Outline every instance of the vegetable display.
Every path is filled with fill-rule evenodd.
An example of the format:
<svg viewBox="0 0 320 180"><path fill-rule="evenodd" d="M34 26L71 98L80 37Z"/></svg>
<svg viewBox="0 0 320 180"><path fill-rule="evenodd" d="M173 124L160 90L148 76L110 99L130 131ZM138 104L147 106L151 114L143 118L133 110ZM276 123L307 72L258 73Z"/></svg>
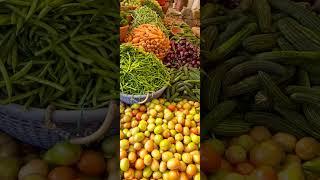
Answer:
<svg viewBox="0 0 320 180"><path fill-rule="evenodd" d="M136 48L129 44L122 44L120 47L120 89L122 93L133 95L144 95L148 93L152 93L168 85L169 85L170 77L169 71L167 69L162 63L154 54L146 52L140 48Z"/></svg>
<svg viewBox="0 0 320 180"><path fill-rule="evenodd" d="M129 42L136 46L140 46L144 48L146 50L145 51L154 53L159 59L163 59L167 54L170 48L170 42L169 40L161 30L155 26L150 24L142 24L135 28L131 31L127 38L127 42Z"/></svg>
<svg viewBox="0 0 320 180"><path fill-rule="evenodd" d="M139 26L143 24L149 24L154 25L161 29L166 35L167 33L167 31L164 25L163 26L163 22L159 15L153 10L150 8L146 6L142 6L134 11L133 13L133 17L132 28L138 27Z"/></svg>
<svg viewBox="0 0 320 180"><path fill-rule="evenodd" d="M1 13L0 36L1 41L0 46L3 51L0 58L0 90L1 104L17 103L22 105L43 108L48 106L48 104L52 104L61 109L80 109L84 106L91 108L103 107L110 98L117 98L116 85L118 82L118 77L117 73L119 70L116 59L118 46L117 40L118 36L113 35L117 30L110 19L117 20L119 14L111 9L110 6L102 1L91 1L79 3L67 4L64 2L52 1L48 3L41 1L34 0L29 2L18 1L13 3L8 1L0 1L0 8Z"/></svg>
<svg viewBox="0 0 320 180"><path fill-rule="evenodd" d="M175 22L175 25L169 26L171 30L171 34L172 33L174 33L173 35L171 38L171 40L178 41L178 43L181 39L185 39L189 42L196 46L199 46L200 44L200 39L195 36L190 27L190 26L185 23L184 22L180 23ZM180 32L175 33L174 32L175 27L176 28L180 30Z"/></svg>
<svg viewBox="0 0 320 180"><path fill-rule="evenodd" d="M170 72L172 77L170 82L171 86L169 86L166 90L164 94L165 96L168 100L177 102L182 100L182 98L200 102L200 72L198 69L194 68L187 68L187 66L183 66L178 69L172 68Z"/></svg>
<svg viewBox="0 0 320 180"><path fill-rule="evenodd" d="M200 103L198 102L183 100L176 103L169 102L164 99L154 99L145 105L134 104L129 107L121 103L121 111L120 152L120 168L123 172L124 179L144 179L142 178L151 179L200 179L200 154L199 150L200 146Z"/></svg>
<svg viewBox="0 0 320 180"><path fill-rule="evenodd" d="M163 62L166 66L174 68L179 68L186 65L187 66L195 68L199 68L200 66L200 49L196 46L193 45L185 39L180 39L180 41L176 42L175 41L171 41L171 47L168 53Z"/></svg>

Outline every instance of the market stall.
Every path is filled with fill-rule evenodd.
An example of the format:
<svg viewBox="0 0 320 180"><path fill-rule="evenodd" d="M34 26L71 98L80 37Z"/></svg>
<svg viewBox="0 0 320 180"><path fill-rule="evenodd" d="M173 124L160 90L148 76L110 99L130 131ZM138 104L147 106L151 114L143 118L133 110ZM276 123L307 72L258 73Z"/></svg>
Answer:
<svg viewBox="0 0 320 180"><path fill-rule="evenodd" d="M313 9L311 1L271 0L230 0L222 1L218 0L205 4L201 9L201 32L201 62L205 75L201 82L206 89L202 90L201 139L201 170L206 174L200 179L229 180L319 180L320 132L320 98L319 94L320 46L320 21L319 14Z"/></svg>
<svg viewBox="0 0 320 180"><path fill-rule="evenodd" d="M200 40L193 32L191 27L184 21L181 15L171 15L169 6L168 14L163 12L167 10L154 0L135 1L123 0L121 4L123 28L122 37L123 42L120 47L120 97L121 101L120 112L120 166L122 179L200 179L200 69Z"/></svg>

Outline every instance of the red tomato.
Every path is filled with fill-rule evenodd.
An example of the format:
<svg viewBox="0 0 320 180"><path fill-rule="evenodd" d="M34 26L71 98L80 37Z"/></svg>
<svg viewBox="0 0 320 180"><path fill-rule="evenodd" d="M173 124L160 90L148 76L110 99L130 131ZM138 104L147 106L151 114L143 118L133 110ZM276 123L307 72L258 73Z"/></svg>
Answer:
<svg viewBox="0 0 320 180"><path fill-rule="evenodd" d="M174 112L176 108L175 105L170 104L169 106L168 104L168 109L173 112L173 110Z"/></svg>
<svg viewBox="0 0 320 180"><path fill-rule="evenodd" d="M276 171L270 166L262 166L258 168L252 172L248 178L248 180L276 180L278 179Z"/></svg>
<svg viewBox="0 0 320 180"><path fill-rule="evenodd" d="M221 166L221 158L219 154L213 149L211 145L207 143L204 143L202 144L201 145L200 151L201 155L200 154L201 162L201 170L205 172L206 173L213 173L218 170Z"/></svg>
<svg viewBox="0 0 320 180"><path fill-rule="evenodd" d="M137 116L135 115L139 112L137 111L139 110L136 109L132 110L131 114L132 112L132 116Z"/></svg>
<svg viewBox="0 0 320 180"><path fill-rule="evenodd" d="M136 115L136 119L139 121L140 121L143 113L142 112L138 112Z"/></svg>
<svg viewBox="0 0 320 180"><path fill-rule="evenodd" d="M247 175L251 173L254 169L254 166L251 164L247 162L245 162L243 163L237 164L236 169L237 172L243 175Z"/></svg>
<svg viewBox="0 0 320 180"><path fill-rule="evenodd" d="M139 108L139 111L142 112L146 112L147 109L145 105L141 105Z"/></svg>

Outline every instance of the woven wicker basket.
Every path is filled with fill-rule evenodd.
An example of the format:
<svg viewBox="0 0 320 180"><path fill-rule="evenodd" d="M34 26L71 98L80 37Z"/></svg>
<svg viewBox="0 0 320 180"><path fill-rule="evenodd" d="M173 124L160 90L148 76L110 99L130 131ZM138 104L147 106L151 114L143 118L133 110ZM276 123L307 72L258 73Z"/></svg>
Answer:
<svg viewBox="0 0 320 180"><path fill-rule="evenodd" d="M118 103L114 101L110 101L109 107L95 110L71 111L66 111L60 110L52 111L49 109L44 109L32 108L25 112L23 106L17 105L15 104L0 106L0 130L18 139L23 142L39 147L47 149L56 143L63 140L70 140L71 143L80 144L87 144L93 142L106 135L112 135L118 133L119 122L117 117L118 115Z"/></svg>
<svg viewBox="0 0 320 180"><path fill-rule="evenodd" d="M164 92L167 87L164 87L159 90L153 93L150 93L146 95L131 95L120 93L120 100L126 104L132 104L137 103L142 104L151 101L152 99L159 98Z"/></svg>

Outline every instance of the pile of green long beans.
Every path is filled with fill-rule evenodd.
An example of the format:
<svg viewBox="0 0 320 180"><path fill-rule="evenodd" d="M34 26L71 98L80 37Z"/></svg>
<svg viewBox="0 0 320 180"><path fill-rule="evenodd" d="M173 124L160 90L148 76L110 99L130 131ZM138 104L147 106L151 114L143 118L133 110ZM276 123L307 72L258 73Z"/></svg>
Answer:
<svg viewBox="0 0 320 180"><path fill-rule="evenodd" d="M1 51L0 58L0 104L14 103L35 107L47 107L50 103L60 109L67 109L98 108L106 105L108 100L120 97L117 88L119 80L118 74L119 69L117 60L119 49L118 23L119 19L118 2L114 0L110 1L97 0L0 0L0 47Z"/></svg>
<svg viewBox="0 0 320 180"><path fill-rule="evenodd" d="M120 47L120 91L125 94L136 95L143 95L157 91L165 86L169 85L170 79L170 72L154 54L146 52L142 49L134 47L130 44L122 44Z"/></svg>
<svg viewBox="0 0 320 180"><path fill-rule="evenodd" d="M132 28L138 27L139 25L146 24L151 24L156 26L160 28L164 33L168 34L168 32L162 21L161 17L157 14L157 12L150 8L146 6L143 6L133 11L133 15Z"/></svg>

